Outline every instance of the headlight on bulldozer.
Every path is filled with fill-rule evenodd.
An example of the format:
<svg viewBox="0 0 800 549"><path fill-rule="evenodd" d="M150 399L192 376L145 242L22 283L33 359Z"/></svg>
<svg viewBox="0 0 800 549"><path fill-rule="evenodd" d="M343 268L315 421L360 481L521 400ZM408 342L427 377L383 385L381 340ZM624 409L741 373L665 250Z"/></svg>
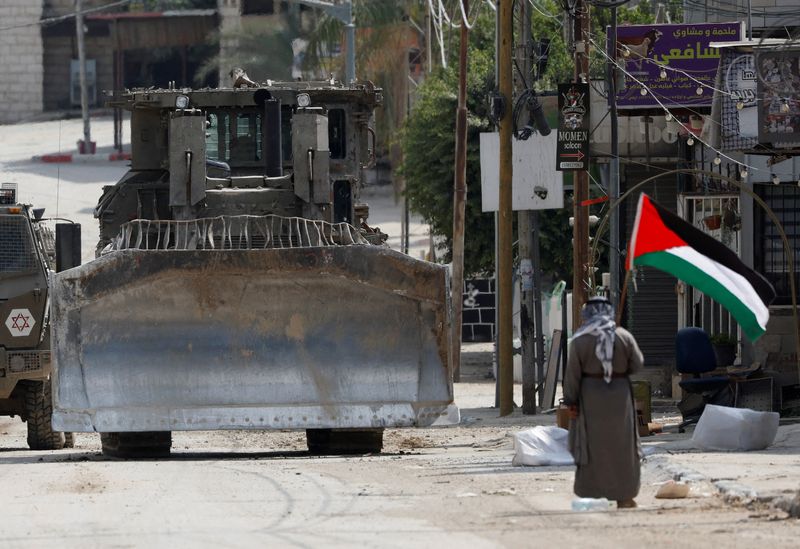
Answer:
<svg viewBox="0 0 800 549"><path fill-rule="evenodd" d="M175 103L175 107L178 109L186 109L189 105L189 97L185 95L178 95L176 98Z"/></svg>
<svg viewBox="0 0 800 549"><path fill-rule="evenodd" d="M306 93L299 93L296 97L297 103L299 107L308 107L310 104L310 95Z"/></svg>

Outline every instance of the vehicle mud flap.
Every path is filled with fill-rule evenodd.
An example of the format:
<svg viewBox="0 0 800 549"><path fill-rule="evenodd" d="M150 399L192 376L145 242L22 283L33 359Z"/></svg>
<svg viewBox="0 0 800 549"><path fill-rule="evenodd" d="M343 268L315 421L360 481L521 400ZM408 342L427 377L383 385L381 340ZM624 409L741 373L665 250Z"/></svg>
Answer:
<svg viewBox="0 0 800 549"><path fill-rule="evenodd" d="M431 425L454 400L449 357L449 292L446 268L378 246L355 245L336 247L250 250L155 251L131 250L113 252L81 266L54 275L52 287L55 426L66 431L125 432L183 430L298 428L310 429L373 428Z"/></svg>

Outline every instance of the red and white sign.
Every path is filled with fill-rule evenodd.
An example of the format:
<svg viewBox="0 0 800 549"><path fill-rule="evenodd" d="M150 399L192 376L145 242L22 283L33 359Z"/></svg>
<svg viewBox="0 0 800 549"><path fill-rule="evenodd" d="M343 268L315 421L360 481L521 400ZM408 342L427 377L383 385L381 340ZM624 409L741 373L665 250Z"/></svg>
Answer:
<svg viewBox="0 0 800 549"><path fill-rule="evenodd" d="M5 323L6 326L13 337L26 337L30 334L36 322L29 310L25 308L20 309L12 309Z"/></svg>

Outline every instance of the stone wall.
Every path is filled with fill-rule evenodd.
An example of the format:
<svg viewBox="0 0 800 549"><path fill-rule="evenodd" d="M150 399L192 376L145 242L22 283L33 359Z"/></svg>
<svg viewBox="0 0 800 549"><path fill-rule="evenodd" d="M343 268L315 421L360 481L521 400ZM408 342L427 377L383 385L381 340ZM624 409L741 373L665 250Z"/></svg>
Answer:
<svg viewBox="0 0 800 549"><path fill-rule="evenodd" d="M42 14L41 2L26 0L3 0L0 4L0 23L6 30L0 32L0 72L3 76L0 80L0 123L14 123L40 113L43 109L43 95L42 91L43 77L42 61L43 55L42 39L38 22Z"/></svg>

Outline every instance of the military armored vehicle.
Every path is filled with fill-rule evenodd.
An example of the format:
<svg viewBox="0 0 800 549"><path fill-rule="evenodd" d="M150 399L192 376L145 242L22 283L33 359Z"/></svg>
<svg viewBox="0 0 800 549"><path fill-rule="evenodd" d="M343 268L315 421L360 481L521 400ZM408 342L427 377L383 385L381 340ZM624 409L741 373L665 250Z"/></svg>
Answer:
<svg viewBox="0 0 800 549"><path fill-rule="evenodd" d="M34 209L17 201L17 187L15 183L1 183L0 188L0 321L0 415L20 416L27 424L27 441L30 448L36 450L51 450L72 446L72 434L54 431L51 425L52 407L50 375L51 371L48 276L56 267L56 253L54 233L42 220L44 209Z"/></svg>
<svg viewBox="0 0 800 549"><path fill-rule="evenodd" d="M132 90L114 94L108 104L131 111L131 166L120 182L105 189L95 212L101 223L97 259L54 276L53 286L54 427L70 431L100 431L104 453L119 456L160 456L170 452L171 431L223 429L306 429L309 450L317 452L364 452L381 450L383 427L430 425L453 403L448 340L450 317L446 268L392 251L385 244L386 235L368 224L369 206L359 201L364 169L374 158L373 110L382 102L381 91L367 82L346 87L334 82L253 82L246 78L247 88Z"/></svg>

